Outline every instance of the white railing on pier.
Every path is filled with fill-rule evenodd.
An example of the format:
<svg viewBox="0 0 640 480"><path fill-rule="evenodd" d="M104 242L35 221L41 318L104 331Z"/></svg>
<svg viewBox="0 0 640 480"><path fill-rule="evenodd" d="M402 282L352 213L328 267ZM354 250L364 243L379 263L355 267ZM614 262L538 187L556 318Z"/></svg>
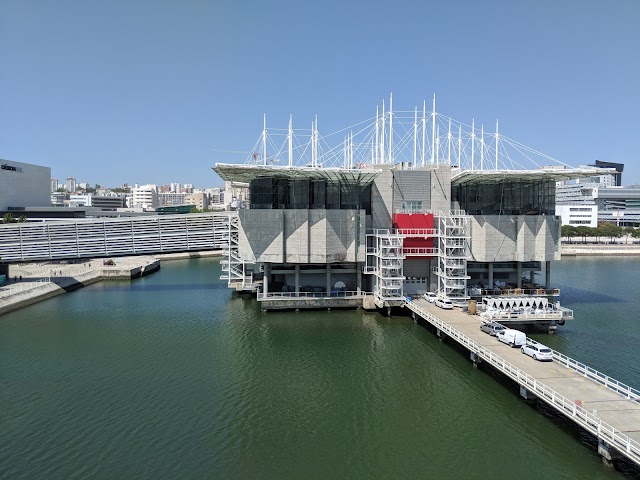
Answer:
<svg viewBox="0 0 640 480"><path fill-rule="evenodd" d="M541 399L594 435L599 439L603 440L622 454L640 466L640 442L634 440L625 434L606 423L596 415L586 410L574 401L568 399L501 357L410 301L407 301L406 306L426 320L448 336L452 338L498 370L527 389Z"/></svg>
<svg viewBox="0 0 640 480"><path fill-rule="evenodd" d="M337 298L362 298L373 293L362 291L336 291L329 294L323 291L324 292L269 292L265 295L264 293L258 293L258 300L286 300L310 298L336 299Z"/></svg>
<svg viewBox="0 0 640 480"><path fill-rule="evenodd" d="M605 374L560 352L551 349L554 361L576 371L587 378L637 403L640 403L640 391L625 384ZM527 337L527 343L536 345L540 343Z"/></svg>

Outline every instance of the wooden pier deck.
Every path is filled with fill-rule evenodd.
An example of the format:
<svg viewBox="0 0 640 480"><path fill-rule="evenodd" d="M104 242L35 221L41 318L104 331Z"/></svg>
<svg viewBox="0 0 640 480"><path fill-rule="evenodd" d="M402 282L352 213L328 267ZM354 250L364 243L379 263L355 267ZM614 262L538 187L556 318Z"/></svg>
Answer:
<svg viewBox="0 0 640 480"><path fill-rule="evenodd" d="M405 307L436 327L439 335L451 338L467 348L474 363L486 362L518 383L523 397L542 400L598 438L599 450L605 464L622 455L640 467L640 392L555 351L553 362L539 362L521 353L520 348L512 348L480 330L481 321L479 316L469 315L458 310L443 310L422 299L407 302Z"/></svg>

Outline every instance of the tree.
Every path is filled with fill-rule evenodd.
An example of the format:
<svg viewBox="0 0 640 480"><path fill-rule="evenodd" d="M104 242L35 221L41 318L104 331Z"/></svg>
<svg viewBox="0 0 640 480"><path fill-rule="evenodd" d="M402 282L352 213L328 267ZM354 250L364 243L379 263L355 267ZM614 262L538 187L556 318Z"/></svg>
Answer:
<svg viewBox="0 0 640 480"><path fill-rule="evenodd" d="M24 214L20 216L17 221L19 222L17 223L25 223L27 220L27 218Z"/></svg>
<svg viewBox="0 0 640 480"><path fill-rule="evenodd" d="M601 236L605 236L610 238L610 244L614 242L613 238L618 238L622 236L622 228L614 223L608 222L602 222L598 227Z"/></svg>
<svg viewBox="0 0 640 480"><path fill-rule="evenodd" d="M15 222L14 221L14 219L13 214L9 213L5 213L3 217L3 223L7 224Z"/></svg>
<svg viewBox="0 0 640 480"><path fill-rule="evenodd" d="M631 235L632 237L635 230L635 228L631 226L627 226L623 229L626 236L625 243L628 243L628 240Z"/></svg>
<svg viewBox="0 0 640 480"><path fill-rule="evenodd" d="M576 228L576 236L578 236L582 237L583 241L583 243L586 243L586 237L592 234L592 229L589 227L582 225L577 227Z"/></svg>
<svg viewBox="0 0 640 480"><path fill-rule="evenodd" d="M631 236L635 239L636 239L640 238L640 228L634 228L633 233L632 231Z"/></svg>
<svg viewBox="0 0 640 480"><path fill-rule="evenodd" d="M570 244L571 242L571 238L575 236L576 236L576 227L572 225L563 225L561 228L561 236L566 237L569 242Z"/></svg>

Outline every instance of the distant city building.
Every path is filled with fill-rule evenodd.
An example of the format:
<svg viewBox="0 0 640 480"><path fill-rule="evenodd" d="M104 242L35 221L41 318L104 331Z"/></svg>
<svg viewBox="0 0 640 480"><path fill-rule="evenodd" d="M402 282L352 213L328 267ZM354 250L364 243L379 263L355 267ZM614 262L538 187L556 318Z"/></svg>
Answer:
<svg viewBox="0 0 640 480"><path fill-rule="evenodd" d="M185 203L195 205L197 209L202 210L208 210L209 206L209 199L206 193L202 192L197 192L199 193L185 194Z"/></svg>
<svg viewBox="0 0 640 480"><path fill-rule="evenodd" d="M51 169L47 167L19 162L0 159L0 211L5 211L15 209L20 209L26 207L44 207L50 205L51 185Z"/></svg>
<svg viewBox="0 0 640 480"><path fill-rule="evenodd" d="M616 173L612 174L613 180L613 186L622 186L622 173L624 169L624 164L604 161L596 160L594 166L601 168L615 168Z"/></svg>
<svg viewBox="0 0 640 480"><path fill-rule="evenodd" d="M77 188L76 181L76 179L72 177L67 177L66 182L66 191L70 193L75 193Z"/></svg>
<svg viewBox="0 0 640 480"><path fill-rule="evenodd" d="M51 178L51 191L52 193L57 191L59 187L59 184L57 179L53 178Z"/></svg>
<svg viewBox="0 0 640 480"><path fill-rule="evenodd" d="M185 203L186 194L182 193L172 192L165 192L163 193L158 193L158 206L170 206L181 205Z"/></svg>
<svg viewBox="0 0 640 480"><path fill-rule="evenodd" d="M157 189L155 185L146 185L142 186L137 186L132 189L133 201L133 207L141 207L147 209L155 209L158 205L158 196Z"/></svg>
<svg viewBox="0 0 640 480"><path fill-rule="evenodd" d="M562 225L580 226L597 227L598 221L598 209L596 205L556 205L555 210L556 216L560 216Z"/></svg>

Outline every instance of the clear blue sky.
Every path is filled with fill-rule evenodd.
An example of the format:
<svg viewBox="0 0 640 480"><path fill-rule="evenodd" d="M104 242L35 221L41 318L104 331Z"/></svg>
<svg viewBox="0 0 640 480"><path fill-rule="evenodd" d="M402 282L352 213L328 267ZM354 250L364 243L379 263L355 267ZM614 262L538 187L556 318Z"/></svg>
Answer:
<svg viewBox="0 0 640 480"><path fill-rule="evenodd" d="M439 111L454 118L493 125L498 117L502 133L574 166L598 159L625 163L624 184L640 183L640 153L636 143L640 134L640 0L430 1L315 2L285 1L256 2L223 0L208 1L114 0L109 2L0 0L0 158L50 166L53 176L106 185L181 182L203 187L222 184L210 167L217 162L241 162L243 157L216 153L212 150L250 150L261 132L263 111L273 126L286 127L290 112L296 124L308 128L317 113L323 134L371 117L377 105L393 91L395 108L408 109L437 93Z"/></svg>

